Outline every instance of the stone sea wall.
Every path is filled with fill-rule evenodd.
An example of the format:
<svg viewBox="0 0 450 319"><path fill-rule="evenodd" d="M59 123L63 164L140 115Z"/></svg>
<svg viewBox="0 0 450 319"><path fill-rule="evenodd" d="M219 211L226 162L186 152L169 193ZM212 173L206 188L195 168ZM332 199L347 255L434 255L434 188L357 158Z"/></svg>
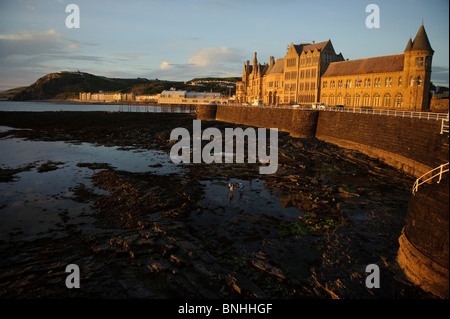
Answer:
<svg viewBox="0 0 450 319"><path fill-rule="evenodd" d="M343 147L357 150L371 157L376 158L413 176L418 177L438 166L449 161L449 147L448 136L440 134L441 121L366 114L322 111L256 107L210 106L197 107L197 118L203 120L215 120L258 127L273 128L290 133L292 137L307 138L316 138ZM400 246L397 259L399 265L408 279L419 286L441 298L449 298L449 231L449 192L448 177L439 184L423 185L416 194L411 197L403 231L399 239Z"/></svg>
<svg viewBox="0 0 450 319"><path fill-rule="evenodd" d="M255 107L239 107L222 105L216 106L203 105L197 107L197 115L199 119L208 120L214 120L259 127L276 128L280 131L289 132L293 137L306 138L317 138L345 148L355 149L372 157L376 158L413 176L418 177L443 163L448 162L448 142L444 136L440 135L440 121L367 114L336 112L323 112L307 110Z"/></svg>

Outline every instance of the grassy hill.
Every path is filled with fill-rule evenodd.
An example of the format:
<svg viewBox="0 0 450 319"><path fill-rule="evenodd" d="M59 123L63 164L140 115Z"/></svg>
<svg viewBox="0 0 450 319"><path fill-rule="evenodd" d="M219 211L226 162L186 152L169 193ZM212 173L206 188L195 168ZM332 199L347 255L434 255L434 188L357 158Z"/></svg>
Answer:
<svg viewBox="0 0 450 319"><path fill-rule="evenodd" d="M212 83L207 85L199 86L190 85L180 81L151 80L143 78L130 79L118 78L110 78L87 73L75 72L59 72L47 74L28 87L23 87L9 90L5 92L0 97L7 98L18 101L25 100L44 100L55 99L60 100L73 98L77 98L80 92L100 92L98 91L143 94L156 94L160 93L164 90L168 90L173 87L178 90L195 91L203 92L208 91L220 92L225 94L229 94L229 89L221 86L217 83ZM217 80L230 81L230 78L208 78L208 80L214 79ZM241 79L235 78L231 79L236 81Z"/></svg>
<svg viewBox="0 0 450 319"><path fill-rule="evenodd" d="M34 100L57 99L77 98L79 92L97 92L101 90L106 91L125 91L130 89L135 85L148 83L149 80L145 79L121 79L98 76L87 73L71 72L61 72L57 73L51 73L44 76L28 87L16 94L12 99L15 100Z"/></svg>

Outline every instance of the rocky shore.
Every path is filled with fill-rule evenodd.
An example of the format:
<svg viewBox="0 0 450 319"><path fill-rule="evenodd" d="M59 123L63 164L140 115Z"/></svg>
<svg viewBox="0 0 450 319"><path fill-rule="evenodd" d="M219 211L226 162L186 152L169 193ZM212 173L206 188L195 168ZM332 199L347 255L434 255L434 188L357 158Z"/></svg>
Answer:
<svg viewBox="0 0 450 319"><path fill-rule="evenodd" d="M60 219L59 238L42 236L35 240L15 240L12 231L9 240L0 241L0 298L214 298L227 299L244 298L309 299L434 298L404 280L395 262L401 230L404 224L414 178L365 155L314 139L297 139L279 131L279 169L275 175L259 175L257 164L185 164L177 174L157 170L162 164L152 164L149 171L134 172L116 168L104 162L79 162L76 166L91 169L91 185L79 184L72 186L72 202L89 204L89 209L82 213L92 219L92 225L78 222L65 210L53 212ZM119 147L130 152L142 150L158 150L168 153L175 141L170 141L170 131L178 126L192 131L192 121L196 115L155 113L45 112L27 113L1 112L0 125L15 128L0 133L0 139L20 138L35 141L60 141ZM65 267L73 263L81 268L81 289L67 289ZM368 264L378 264L381 275L381 288L371 290L365 286ZM21 167L1 167L1 183L12 183L21 171ZM41 170L41 175L58 169L62 163L48 162L46 166L24 166L29 170ZM215 127L223 132L226 127L246 127L214 121L202 121L202 128ZM229 183L241 183L242 189L228 190ZM0 213L8 205L0 201Z"/></svg>

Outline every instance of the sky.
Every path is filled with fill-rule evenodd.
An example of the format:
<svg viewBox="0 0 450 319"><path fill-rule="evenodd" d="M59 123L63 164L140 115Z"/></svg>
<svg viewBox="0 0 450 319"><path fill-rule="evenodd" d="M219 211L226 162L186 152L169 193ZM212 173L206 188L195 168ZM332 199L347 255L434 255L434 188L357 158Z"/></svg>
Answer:
<svg viewBox="0 0 450 319"><path fill-rule="evenodd" d="M337 53L342 53L345 59L355 59L403 53L409 38L414 38L423 22L434 52L431 81L437 85L449 86L449 0L342 0L338 1L316 0L131 0L0 0L0 91L21 86L27 86L48 73L77 70L103 76L119 78L140 78L167 80L188 81L196 77L215 76L219 77L242 76L243 65L247 59L252 63L254 52L258 53L258 63L268 63L271 55L276 59L285 57L289 43L320 42L330 39ZM65 19L74 12L65 12L68 4L75 4L79 7L80 28L67 28ZM365 19L374 12L365 12L368 4L376 4L379 9L379 28L367 28Z"/></svg>

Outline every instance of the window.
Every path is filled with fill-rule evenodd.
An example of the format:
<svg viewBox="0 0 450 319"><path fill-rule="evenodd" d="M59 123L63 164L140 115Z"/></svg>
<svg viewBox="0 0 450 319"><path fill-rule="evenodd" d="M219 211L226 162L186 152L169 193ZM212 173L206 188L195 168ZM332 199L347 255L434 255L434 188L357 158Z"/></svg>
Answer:
<svg viewBox="0 0 450 319"><path fill-rule="evenodd" d="M394 105L394 107L401 108L403 105L403 98L402 93L401 95L400 93L395 96Z"/></svg>
<svg viewBox="0 0 450 319"><path fill-rule="evenodd" d="M360 95L358 94L356 94L355 99L355 106L359 106L360 104Z"/></svg>
<svg viewBox="0 0 450 319"><path fill-rule="evenodd" d="M297 59L295 58L289 58L288 60L287 58L287 62L286 66L288 67L292 67L297 65Z"/></svg>
<svg viewBox="0 0 450 319"><path fill-rule="evenodd" d="M327 87L327 81L324 81L323 84L323 88L326 89Z"/></svg>
<svg viewBox="0 0 450 319"><path fill-rule="evenodd" d="M329 100L329 104L331 105L335 105L335 99L334 95L330 95Z"/></svg>
<svg viewBox="0 0 450 319"><path fill-rule="evenodd" d="M330 88L335 88L335 81L330 81Z"/></svg>
<svg viewBox="0 0 450 319"><path fill-rule="evenodd" d="M365 79L365 87L370 87L371 84L371 80L369 79Z"/></svg>
<svg viewBox="0 0 450 319"><path fill-rule="evenodd" d="M400 76L398 80L398 86L402 86L402 77Z"/></svg>
<svg viewBox="0 0 450 319"><path fill-rule="evenodd" d="M311 77L314 78L316 77L316 69L312 69L311 72Z"/></svg>
<svg viewBox="0 0 450 319"><path fill-rule="evenodd" d="M347 80L346 85L347 88L351 88L351 85L352 81L351 80Z"/></svg>
<svg viewBox="0 0 450 319"><path fill-rule="evenodd" d="M367 94L366 93L363 97L363 106L370 106L370 96Z"/></svg>
<svg viewBox="0 0 450 319"><path fill-rule="evenodd" d="M386 78L385 81L385 87L391 87L392 85L392 78L390 77L388 78Z"/></svg>
<svg viewBox="0 0 450 319"><path fill-rule="evenodd" d="M418 67L422 67L423 65L424 58L422 57L417 57L415 61L416 66Z"/></svg>
<svg viewBox="0 0 450 319"><path fill-rule="evenodd" d="M381 85L381 78L376 78L374 81L374 87L380 87Z"/></svg>
<svg viewBox="0 0 450 319"><path fill-rule="evenodd" d="M373 98L373 107L379 107L379 103L380 97L378 94L375 94Z"/></svg>
<svg viewBox="0 0 450 319"><path fill-rule="evenodd" d="M418 76L417 81L417 85L420 86L421 86L422 82L422 80L420 76Z"/></svg>
<svg viewBox="0 0 450 319"><path fill-rule="evenodd" d="M351 104L351 95L349 94L348 93L345 97L344 103L345 101L345 106L350 106Z"/></svg>
<svg viewBox="0 0 450 319"><path fill-rule="evenodd" d="M311 82L311 90L315 90L315 82Z"/></svg>
<svg viewBox="0 0 450 319"><path fill-rule="evenodd" d="M344 81L340 80L338 82L338 88L342 88L343 86L343 82Z"/></svg>
<svg viewBox="0 0 450 319"><path fill-rule="evenodd" d="M383 98L383 106L387 108L390 107L391 96L388 92L388 94L385 94Z"/></svg>
<svg viewBox="0 0 450 319"><path fill-rule="evenodd" d="M321 102L326 104L327 102L327 96L328 95L324 94L322 96Z"/></svg>
<svg viewBox="0 0 450 319"><path fill-rule="evenodd" d="M412 86L414 82L414 79L412 75L410 78L409 85Z"/></svg>

